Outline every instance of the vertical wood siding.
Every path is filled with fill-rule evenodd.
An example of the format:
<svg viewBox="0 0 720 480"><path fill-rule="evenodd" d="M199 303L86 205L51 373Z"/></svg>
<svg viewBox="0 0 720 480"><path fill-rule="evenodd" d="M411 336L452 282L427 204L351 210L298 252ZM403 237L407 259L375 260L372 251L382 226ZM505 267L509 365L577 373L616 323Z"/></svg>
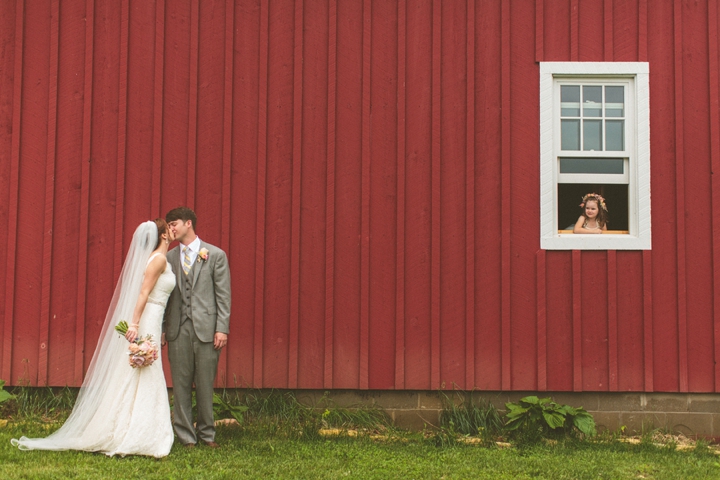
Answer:
<svg viewBox="0 0 720 480"><path fill-rule="evenodd" d="M594 0L485 0L213 0L11 0L0 2L0 224L5 250L0 256L0 377L15 385L80 385L135 226L183 203L197 210L199 236L227 250L234 282L230 343L221 358L217 385L317 389L435 389L718 392L720 388L720 178L720 79L717 0L665 2ZM652 251L544 251L539 249L539 61L649 61L653 242Z"/></svg>

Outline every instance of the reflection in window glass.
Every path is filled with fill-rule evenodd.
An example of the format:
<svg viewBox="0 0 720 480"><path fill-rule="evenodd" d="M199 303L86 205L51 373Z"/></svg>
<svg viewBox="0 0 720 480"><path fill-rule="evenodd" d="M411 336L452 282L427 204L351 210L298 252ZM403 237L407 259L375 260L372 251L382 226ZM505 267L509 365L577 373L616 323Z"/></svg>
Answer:
<svg viewBox="0 0 720 480"><path fill-rule="evenodd" d="M583 117L602 117L602 86L583 86Z"/></svg>
<svg viewBox="0 0 720 480"><path fill-rule="evenodd" d="M559 173L582 174L618 174L622 175L624 172L624 160L620 158L606 159L608 158L560 158Z"/></svg>
<svg viewBox="0 0 720 480"><path fill-rule="evenodd" d="M606 120L606 151L624 151L624 120Z"/></svg>
<svg viewBox="0 0 720 480"><path fill-rule="evenodd" d="M624 117L624 86L605 86L605 110L606 108L605 117Z"/></svg>
<svg viewBox="0 0 720 480"><path fill-rule="evenodd" d="M580 149L580 120L561 120L561 150L569 150L576 151Z"/></svg>
<svg viewBox="0 0 720 480"><path fill-rule="evenodd" d="M561 86L561 117L580 117L580 86Z"/></svg>
<svg viewBox="0 0 720 480"><path fill-rule="evenodd" d="M583 123L583 150L588 151L598 151L602 150L602 120L585 120Z"/></svg>

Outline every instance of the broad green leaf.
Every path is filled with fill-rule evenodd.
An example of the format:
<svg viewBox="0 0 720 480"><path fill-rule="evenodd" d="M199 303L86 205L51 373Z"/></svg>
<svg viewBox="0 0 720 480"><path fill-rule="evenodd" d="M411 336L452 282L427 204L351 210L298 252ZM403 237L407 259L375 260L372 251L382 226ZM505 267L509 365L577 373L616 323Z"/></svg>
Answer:
<svg viewBox="0 0 720 480"><path fill-rule="evenodd" d="M594 436L597 434L594 420L590 414L586 413L575 416L573 420L575 426L584 434L588 436Z"/></svg>
<svg viewBox="0 0 720 480"><path fill-rule="evenodd" d="M543 416L548 425L553 429L557 428L564 425L565 421L565 417L561 414L553 412L543 412Z"/></svg>

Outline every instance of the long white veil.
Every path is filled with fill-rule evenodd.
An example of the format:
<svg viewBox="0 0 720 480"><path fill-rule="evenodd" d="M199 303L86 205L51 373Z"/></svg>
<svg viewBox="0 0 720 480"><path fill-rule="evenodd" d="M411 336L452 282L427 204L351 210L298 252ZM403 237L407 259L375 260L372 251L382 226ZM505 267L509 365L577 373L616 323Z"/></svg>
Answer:
<svg viewBox="0 0 720 480"><path fill-rule="evenodd" d="M158 235L157 225L151 220L143 223L136 229L108 310L95 351L71 414L61 428L46 438L31 439L23 437L18 440L12 438L11 443L21 449L63 450L83 448L83 435L91 423L101 421L103 416L113 413L99 409L100 405L107 405L109 396L111 401L118 391L124 388L123 383L127 377L124 373L138 372L129 366L126 353L129 343L114 330L115 325L122 320L130 322L141 288L148 260L157 243Z"/></svg>

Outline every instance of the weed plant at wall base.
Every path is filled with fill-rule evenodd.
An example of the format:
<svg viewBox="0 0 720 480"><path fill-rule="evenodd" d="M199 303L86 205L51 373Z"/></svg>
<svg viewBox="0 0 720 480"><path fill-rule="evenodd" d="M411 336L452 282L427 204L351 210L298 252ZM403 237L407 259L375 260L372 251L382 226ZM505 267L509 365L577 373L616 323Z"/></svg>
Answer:
<svg viewBox="0 0 720 480"><path fill-rule="evenodd" d="M592 437L596 435L595 423L593 417L581 407L575 408L565 405L560 405L548 398L539 398L535 396L528 396L523 398L518 402L512 402L506 403L507 410L505 428L513 438L522 442L535 442L543 438L558 438L566 436L577 436L581 434L585 437Z"/></svg>

